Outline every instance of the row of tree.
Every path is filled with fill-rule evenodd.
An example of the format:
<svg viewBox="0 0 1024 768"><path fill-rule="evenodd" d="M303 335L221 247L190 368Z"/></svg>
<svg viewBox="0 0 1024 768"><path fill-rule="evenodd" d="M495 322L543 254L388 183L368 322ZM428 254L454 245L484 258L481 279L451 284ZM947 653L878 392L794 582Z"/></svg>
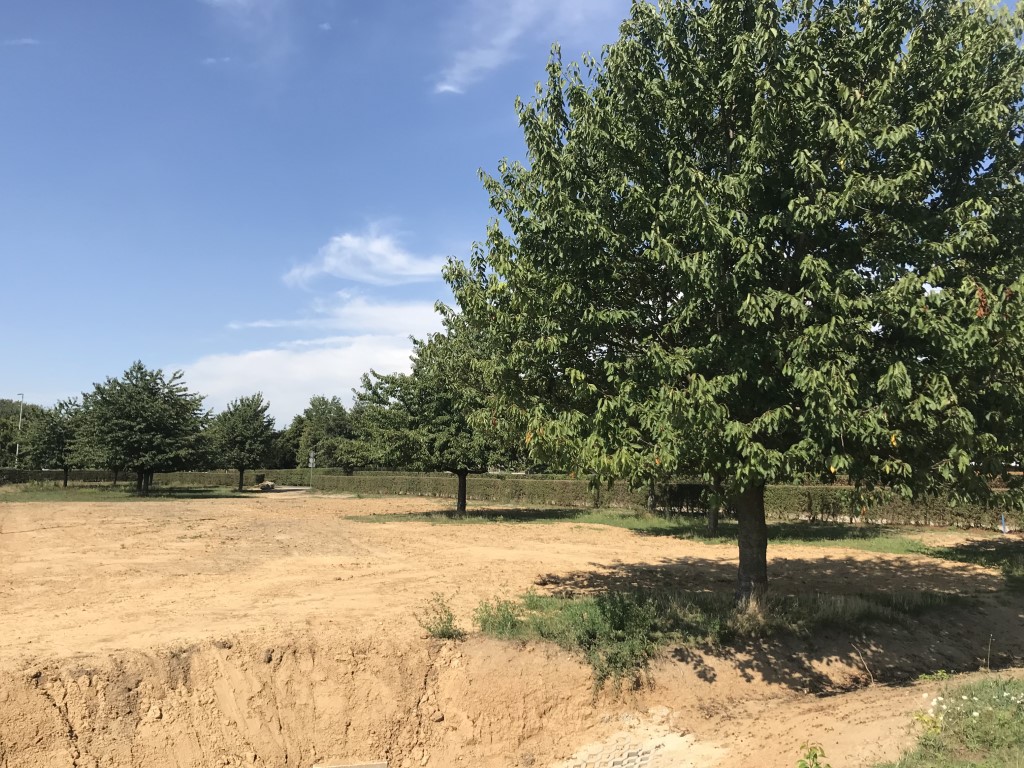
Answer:
<svg viewBox="0 0 1024 768"><path fill-rule="evenodd" d="M363 467L452 472L458 479L458 509L466 510L467 476L495 466L520 467L526 458L519 439L483 414L486 394L485 369L477 363L486 359L465 327L450 315L449 331L414 343L411 372L383 375L372 371L364 375L350 410L337 397L315 396L286 429L277 431L261 392L234 400L216 416L204 408L202 395L189 391L180 371L168 376L137 361L118 378L109 378L78 397L64 400L49 408L29 408L20 447L25 467L63 469L65 486L73 468L98 468L134 475L138 493L148 493L154 473L229 467L237 470L239 491L244 487L245 471L256 468L292 468L302 466L313 456L319 465L351 471Z"/></svg>

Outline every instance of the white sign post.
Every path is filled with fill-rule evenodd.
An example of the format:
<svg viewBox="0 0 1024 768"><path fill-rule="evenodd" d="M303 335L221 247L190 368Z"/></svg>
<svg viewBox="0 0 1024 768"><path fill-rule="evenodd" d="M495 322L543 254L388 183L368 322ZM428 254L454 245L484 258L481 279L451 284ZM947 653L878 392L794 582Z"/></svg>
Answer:
<svg viewBox="0 0 1024 768"><path fill-rule="evenodd" d="M315 467L315 451L311 450L309 453L308 464L310 471L310 487L312 490L313 482L313 470Z"/></svg>

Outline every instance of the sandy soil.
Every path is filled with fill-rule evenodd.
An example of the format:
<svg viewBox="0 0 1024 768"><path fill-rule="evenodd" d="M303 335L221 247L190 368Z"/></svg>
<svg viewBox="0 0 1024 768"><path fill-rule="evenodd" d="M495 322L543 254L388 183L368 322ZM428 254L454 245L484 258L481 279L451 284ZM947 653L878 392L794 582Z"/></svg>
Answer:
<svg viewBox="0 0 1024 768"><path fill-rule="evenodd" d="M240 498L106 503L0 503L0 766L309 766L330 761L388 759L391 765L545 766L570 759L581 747L626 731L650 730L691 737L684 745L696 765L794 766L804 741L821 741L833 767L860 766L897 753L911 738L911 716L933 684L860 688L869 679L894 682L928 669L979 669L992 636L991 666L1019 664L1024 656L1024 607L993 570L914 556L891 556L834 548L772 546L772 589L790 592L936 589L979 595L983 607L857 638L822 636L809 643L744 648L725 655L679 649L654 669L655 688L623 694L592 694L588 670L564 652L544 646L516 647L474 636L462 644L427 640L414 617L434 591L445 593L466 627L479 600L533 588L582 590L667 579L691 589L730 589L736 565L734 548L570 523L481 525L377 524L347 519L355 515L442 509L446 502L408 498L373 500L274 492ZM851 691L823 699L813 693Z"/></svg>

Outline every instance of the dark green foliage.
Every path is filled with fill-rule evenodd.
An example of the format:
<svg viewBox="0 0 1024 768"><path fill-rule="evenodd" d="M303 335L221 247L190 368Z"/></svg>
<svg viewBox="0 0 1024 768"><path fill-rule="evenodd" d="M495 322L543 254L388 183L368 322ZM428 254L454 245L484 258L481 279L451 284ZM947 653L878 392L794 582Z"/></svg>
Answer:
<svg viewBox="0 0 1024 768"><path fill-rule="evenodd" d="M132 472L137 476L136 488L141 493L147 493L154 472L203 467L209 458L209 446L203 432L210 415L203 409L203 396L188 391L180 370L167 377L161 369L149 370L138 360L119 378L109 378L83 395L83 414L79 444L84 464Z"/></svg>
<svg viewBox="0 0 1024 768"><path fill-rule="evenodd" d="M486 472L493 460L505 458L501 431L483 414L486 380L478 365L482 348L478 338L452 318L447 333L431 335L426 341L415 340L411 374L382 375L372 372L364 377L361 389L355 393L362 416L363 432L372 465L450 472L458 476L457 509L466 511L467 475Z"/></svg>
<svg viewBox="0 0 1024 768"><path fill-rule="evenodd" d="M485 184L497 217L468 265L453 261L445 274L470 325L488 329L501 382L496 404L519 415L537 459L638 485L683 474L718 488L741 520L739 592L762 592L766 584L763 485L845 474L860 488L889 487L909 499L932 496L1020 503L1020 493L992 495L988 481L1024 455L1024 187L1022 176L1023 18L990 0L779 2L671 0L658 5L636 2L618 40L584 73L553 56L537 100L518 105L528 165L504 161Z"/></svg>
<svg viewBox="0 0 1024 768"><path fill-rule="evenodd" d="M301 435L296 458L298 468L306 466L311 452L315 452L315 459L317 466L344 468L347 472L365 463L362 447L355 430L355 419L337 396L329 398L317 395L311 398L310 403L301 416Z"/></svg>
<svg viewBox="0 0 1024 768"><path fill-rule="evenodd" d="M63 471L63 486L67 486L70 470L79 465L82 457L76 450L82 417L81 407L77 399L69 399L58 402L52 409L46 409L33 419L25 435L27 465L35 469L56 468Z"/></svg>
<svg viewBox="0 0 1024 768"><path fill-rule="evenodd" d="M269 404L263 400L262 393L252 395L233 400L224 411L215 417L211 425L211 433L214 454L219 465L235 468L239 473L237 490L242 491L245 470L262 466L269 453L274 434L274 419L267 414Z"/></svg>
<svg viewBox="0 0 1024 768"><path fill-rule="evenodd" d="M0 467L14 468L18 451L19 439L23 444L25 434L28 427L44 410L41 406L30 403L24 403L19 400L0 398ZM21 430L19 438L19 413L21 418ZM20 460L18 466L23 466Z"/></svg>

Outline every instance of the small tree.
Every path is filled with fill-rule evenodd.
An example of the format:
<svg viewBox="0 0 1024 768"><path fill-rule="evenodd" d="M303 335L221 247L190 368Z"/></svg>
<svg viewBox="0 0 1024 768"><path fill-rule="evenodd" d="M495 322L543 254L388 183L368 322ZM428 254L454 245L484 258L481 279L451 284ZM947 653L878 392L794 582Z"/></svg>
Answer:
<svg viewBox="0 0 1024 768"><path fill-rule="evenodd" d="M211 433L215 456L222 465L232 467L239 472L238 491L242 491L244 487L244 476L246 469L259 467L270 451L274 435L274 419L267 414L269 404L263 400L262 393L252 395L234 400L212 422Z"/></svg>
<svg viewBox="0 0 1024 768"><path fill-rule="evenodd" d="M80 420L81 407L76 397L60 401L52 408L44 410L33 419L26 432L25 440L29 465L37 469L50 468L60 468L63 472L63 487L67 488L70 470L77 465L77 455L74 449L78 438L78 428Z"/></svg>
<svg viewBox="0 0 1024 768"><path fill-rule="evenodd" d="M83 395L83 451L101 466L135 472L137 493L147 495L154 472L193 468L204 449L203 429L209 421L209 414L203 409L203 396L188 391L181 370L166 378L162 370L149 370L138 360L119 378L109 378Z"/></svg>

